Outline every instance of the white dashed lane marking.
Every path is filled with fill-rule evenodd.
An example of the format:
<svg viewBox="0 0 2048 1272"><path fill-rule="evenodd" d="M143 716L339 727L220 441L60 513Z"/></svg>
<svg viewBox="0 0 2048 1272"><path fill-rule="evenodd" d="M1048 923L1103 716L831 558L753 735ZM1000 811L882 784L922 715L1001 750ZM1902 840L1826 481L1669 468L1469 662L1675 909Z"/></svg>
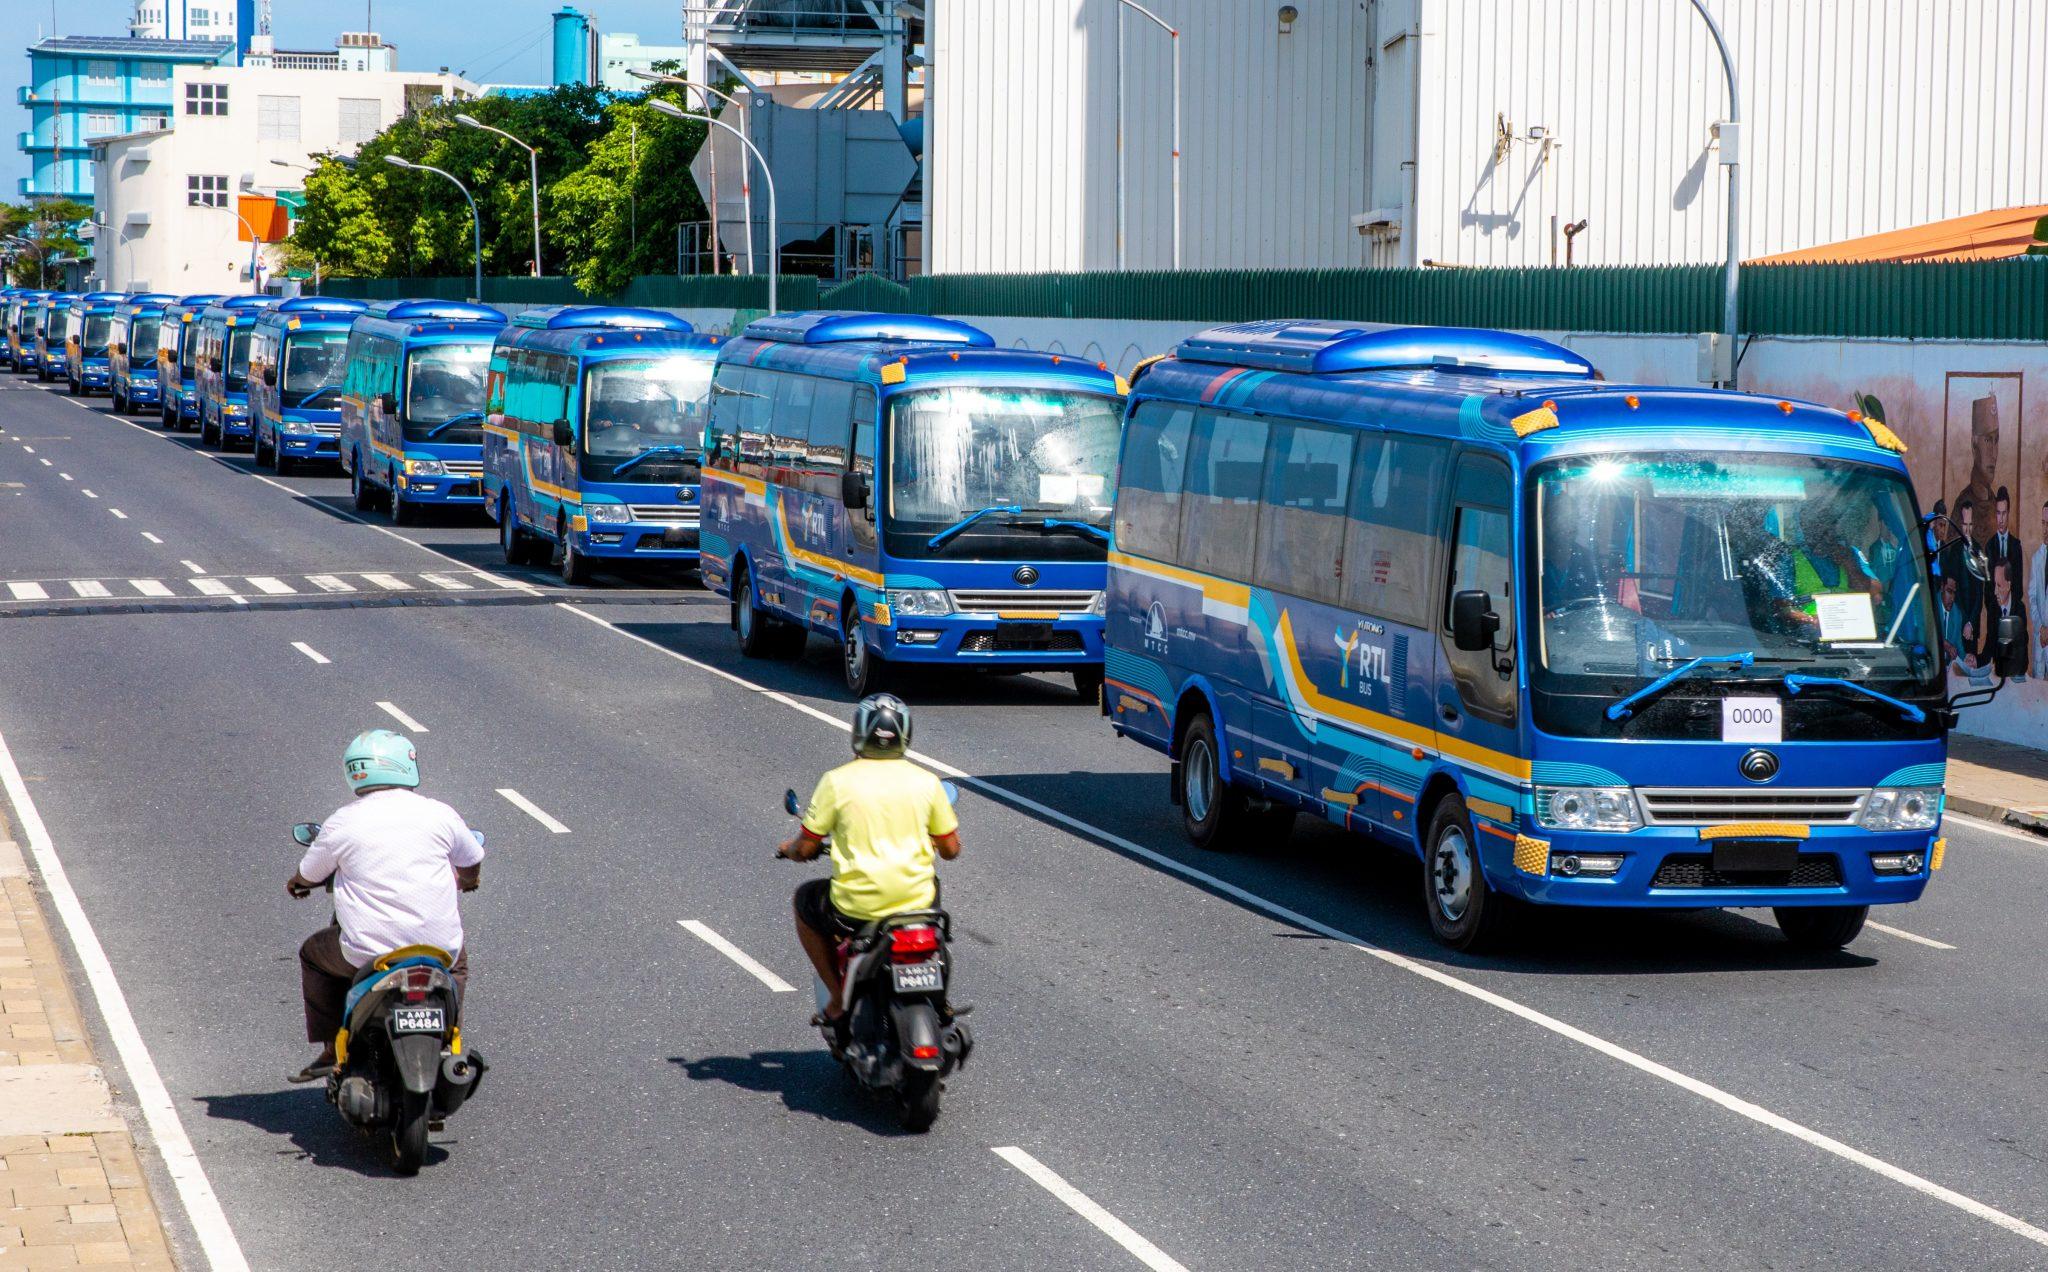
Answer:
<svg viewBox="0 0 2048 1272"><path fill-rule="evenodd" d="M161 545L164 541L159 537L150 532L141 532L142 537L153 544Z"/></svg>
<svg viewBox="0 0 2048 1272"><path fill-rule="evenodd" d="M301 641L292 642L292 647L316 664L321 665L328 665L332 661L306 643Z"/></svg>
<svg viewBox="0 0 2048 1272"><path fill-rule="evenodd" d="M1013 1146L1001 1146L991 1150L1109 1237L1153 1272L1186 1272L1186 1268L1023 1149Z"/></svg>
<svg viewBox="0 0 2048 1272"><path fill-rule="evenodd" d="M190 560L181 560L181 564L185 566L192 574L199 575L203 575L207 573L205 568Z"/></svg>
<svg viewBox="0 0 2048 1272"><path fill-rule="evenodd" d="M127 519L127 514L118 508L110 508L109 510L116 519Z"/></svg>
<svg viewBox="0 0 2048 1272"><path fill-rule="evenodd" d="M429 731L427 727L415 720L401 709L389 701L377 701L377 706L411 732L424 733Z"/></svg>
<svg viewBox="0 0 2048 1272"><path fill-rule="evenodd" d="M707 925L697 920L678 920L679 924L742 968L767 987L771 992L782 993L795 992L796 987L782 979Z"/></svg>
<svg viewBox="0 0 2048 1272"><path fill-rule="evenodd" d="M566 834L571 832L568 827L547 813L513 788L497 788L497 793L555 834Z"/></svg>

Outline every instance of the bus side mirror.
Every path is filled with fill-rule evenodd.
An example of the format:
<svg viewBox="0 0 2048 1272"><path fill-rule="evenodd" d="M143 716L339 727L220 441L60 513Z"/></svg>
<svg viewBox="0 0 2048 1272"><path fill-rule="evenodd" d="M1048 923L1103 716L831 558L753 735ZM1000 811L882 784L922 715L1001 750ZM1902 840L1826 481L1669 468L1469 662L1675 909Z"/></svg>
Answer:
<svg viewBox="0 0 2048 1272"><path fill-rule="evenodd" d="M397 405L393 394L386 392L378 395L376 401L379 410L386 415L397 415Z"/></svg>
<svg viewBox="0 0 2048 1272"><path fill-rule="evenodd" d="M262 379L266 387L275 387L278 382L278 375L275 367L266 367L263 372Z"/></svg>
<svg viewBox="0 0 2048 1272"><path fill-rule="evenodd" d="M864 475L856 471L849 470L841 475L841 496L843 504L847 509L857 511L867 507L869 499L868 483Z"/></svg>
<svg viewBox="0 0 2048 1272"><path fill-rule="evenodd" d="M1493 609L1490 595L1483 590L1461 590L1453 595L1451 622L1454 645L1460 652L1476 652L1492 649L1495 637L1500 628L1500 617Z"/></svg>
<svg viewBox="0 0 2048 1272"><path fill-rule="evenodd" d="M552 426L552 440L555 445L561 447L568 447L573 444L574 436L570 422L566 419L557 419Z"/></svg>

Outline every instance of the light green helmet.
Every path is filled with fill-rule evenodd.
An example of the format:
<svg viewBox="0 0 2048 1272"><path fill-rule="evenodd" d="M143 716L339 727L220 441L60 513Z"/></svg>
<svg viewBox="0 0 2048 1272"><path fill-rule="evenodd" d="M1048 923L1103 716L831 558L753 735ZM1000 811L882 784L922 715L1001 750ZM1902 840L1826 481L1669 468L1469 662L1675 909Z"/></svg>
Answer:
<svg viewBox="0 0 2048 1272"><path fill-rule="evenodd" d="M358 734L348 745L344 757L345 773L351 789L359 794L366 789L380 787L416 788L420 781L416 751L410 740L403 735L386 729L375 729Z"/></svg>

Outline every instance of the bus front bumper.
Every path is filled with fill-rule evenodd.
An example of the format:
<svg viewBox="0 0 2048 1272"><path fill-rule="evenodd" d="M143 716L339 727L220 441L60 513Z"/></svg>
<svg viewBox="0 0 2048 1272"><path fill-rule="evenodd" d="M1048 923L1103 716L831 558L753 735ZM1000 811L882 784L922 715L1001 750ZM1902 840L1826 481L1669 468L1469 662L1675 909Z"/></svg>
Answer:
<svg viewBox="0 0 2048 1272"><path fill-rule="evenodd" d="M395 479L407 502L412 503L455 506L483 506L484 500L481 476L442 475L434 476L410 475L401 473ZM338 439L331 439L334 447L333 454L338 459Z"/></svg>
<svg viewBox="0 0 2048 1272"><path fill-rule="evenodd" d="M128 401L134 406L150 406L161 405L161 395L157 381L131 378L127 383L125 390Z"/></svg>
<svg viewBox="0 0 2048 1272"><path fill-rule="evenodd" d="M182 421L196 423L200 417L200 409L196 391L191 389L182 389L178 395L178 414Z"/></svg>
<svg viewBox="0 0 2048 1272"><path fill-rule="evenodd" d="M229 405L220 411L220 431L223 439L253 439L253 423L247 407L239 405Z"/></svg>
<svg viewBox="0 0 2048 1272"><path fill-rule="evenodd" d="M82 387L87 391L96 390L104 391L110 388L112 378L110 368L104 365L94 365L88 364L81 369L79 380Z"/></svg>
<svg viewBox="0 0 2048 1272"><path fill-rule="evenodd" d="M282 456L301 461L340 460L339 435L322 434L316 431L304 431L292 421L286 421L274 429L278 451Z"/></svg>
<svg viewBox="0 0 2048 1272"><path fill-rule="evenodd" d="M1489 882L1512 894L1542 904L1675 909L1878 905L1910 902L1920 898L1939 859L1936 844L1940 831L1871 831L1852 826L1814 826L1805 839L1780 838L1763 831L1750 838L1703 839L1699 826L1652 826L1621 834L1537 829L1514 836L1493 826L1482 826Z"/></svg>
<svg viewBox="0 0 2048 1272"><path fill-rule="evenodd" d="M676 563L695 563L700 559L699 530L696 525L668 525L640 522L592 522L586 531L571 531L580 551L591 558Z"/></svg>
<svg viewBox="0 0 2048 1272"><path fill-rule="evenodd" d="M879 629L878 642L883 658L893 662L990 666L1013 670L1070 669L1103 663L1103 618L1093 615L1065 615L1049 621L1011 621L991 615L953 615L944 617L898 617L891 625Z"/></svg>

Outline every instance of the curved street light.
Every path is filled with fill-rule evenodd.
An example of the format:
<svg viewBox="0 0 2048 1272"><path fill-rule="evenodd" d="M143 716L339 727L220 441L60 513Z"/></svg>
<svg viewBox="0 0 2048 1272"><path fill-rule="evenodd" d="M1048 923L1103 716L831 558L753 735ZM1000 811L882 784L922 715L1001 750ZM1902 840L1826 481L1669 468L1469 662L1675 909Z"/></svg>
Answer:
<svg viewBox="0 0 2048 1272"><path fill-rule="evenodd" d="M481 238L481 223L475 202L466 186L451 174L440 168L412 162L396 155L387 154L383 157L387 163L397 168L430 172L449 180L464 196L472 215L473 229L474 277L475 301L482 303Z"/></svg>
<svg viewBox="0 0 2048 1272"><path fill-rule="evenodd" d="M722 129L737 138L762 168L768 195L769 247L769 284L768 311L771 316L779 311L778 290L780 267L779 227L775 187L772 172L763 154L748 137L737 129L707 114L697 114L686 111L670 102L656 99L649 104L657 112L679 119L697 121Z"/></svg>
<svg viewBox="0 0 2048 1272"><path fill-rule="evenodd" d="M1740 244L1739 221L1739 172L1741 120L1736 69L1731 52L1719 25L1701 0L1692 0L1693 6L1707 26L1719 53L1726 79L1729 103L1729 117L1720 127L1721 164L1727 169L1726 256L1724 267L1724 308L1723 325L1731 374L1724 387L1735 388L1734 370L1739 320Z"/></svg>
<svg viewBox="0 0 2048 1272"><path fill-rule="evenodd" d="M741 136L750 137L749 114L734 95L681 77L634 69L628 72L634 77L648 82L672 84L716 98L740 110ZM716 151L714 146L709 155L713 259L714 272L718 272L721 247L719 234L718 189ZM747 226L746 267L748 275L755 273L750 173L743 164L742 179L743 213ZM707 99L703 107L707 116L712 110Z"/></svg>
<svg viewBox="0 0 2048 1272"><path fill-rule="evenodd" d="M533 277L542 277L540 212L538 198L537 148L504 130L484 123L469 114L462 113L455 116L457 123L464 126L492 133L525 149L529 155L532 208L533 246Z"/></svg>
<svg viewBox="0 0 2048 1272"><path fill-rule="evenodd" d="M1125 269L1126 218L1124 120L1124 18L1126 10L1134 10L1167 33L1172 43L1172 127L1171 160L1173 208L1172 263L1176 271L1181 267L1181 60L1180 31L1135 0L1118 0L1117 123L1117 204L1116 265L1119 270Z"/></svg>
<svg viewBox="0 0 2048 1272"><path fill-rule="evenodd" d="M253 224L236 209L228 208L249 232L251 240L250 265L251 283L252 289L260 286L257 269L258 261L258 250L263 243Z"/></svg>

